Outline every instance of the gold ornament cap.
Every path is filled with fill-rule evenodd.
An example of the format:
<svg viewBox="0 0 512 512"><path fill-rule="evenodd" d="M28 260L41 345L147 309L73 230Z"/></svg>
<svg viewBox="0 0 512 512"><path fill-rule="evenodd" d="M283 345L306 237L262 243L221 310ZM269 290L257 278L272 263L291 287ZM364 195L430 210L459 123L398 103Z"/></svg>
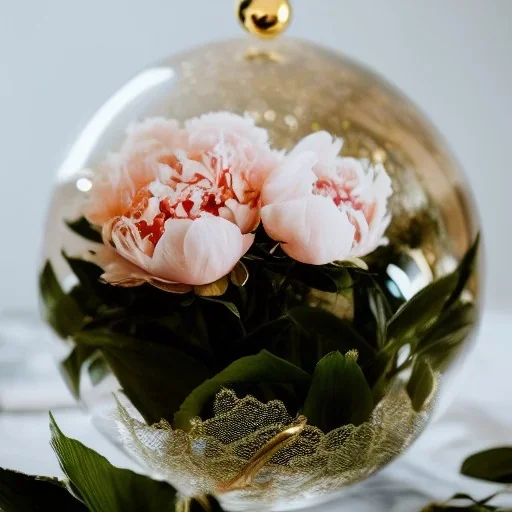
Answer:
<svg viewBox="0 0 512 512"><path fill-rule="evenodd" d="M239 21L244 28L250 33L260 38L269 39L275 38L285 31L291 21L292 11L288 0L238 0L236 4L236 13Z"/></svg>

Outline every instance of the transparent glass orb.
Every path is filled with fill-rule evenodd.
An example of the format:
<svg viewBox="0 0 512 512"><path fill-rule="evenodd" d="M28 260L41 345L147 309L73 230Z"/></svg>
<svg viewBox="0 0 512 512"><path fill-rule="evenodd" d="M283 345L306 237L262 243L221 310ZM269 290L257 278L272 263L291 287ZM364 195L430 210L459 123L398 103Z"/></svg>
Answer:
<svg viewBox="0 0 512 512"><path fill-rule="evenodd" d="M425 286L454 268L471 245L478 230L478 215L464 176L442 138L419 110L398 91L379 76L344 56L307 42L285 39L262 43L246 40L222 41L172 56L138 74L113 95L96 113L81 133L58 172L46 227L43 259L51 261L64 290L72 288L75 279L62 256L62 250L74 256L88 250L88 243L70 231L64 221L77 219L91 185L90 171L122 142L126 127L131 123L154 115L184 120L213 111L227 111L253 117L257 124L268 130L274 147L289 149L310 132L325 130L344 139L343 154L383 162L392 179L394 192L391 201L392 222L387 232L389 243L387 275L389 290L408 299ZM117 433L108 418L115 405L111 392L119 389L119 383L111 376L94 386L84 370L81 387L81 400L90 408L100 428L117 441ZM473 328L440 380L438 403L447 404L454 389L454 382L475 338ZM289 500L271 508L277 510L310 502L302 496L297 504ZM472 291L478 304L479 279L479 275L472 283ZM73 342L60 340L63 352L71 350ZM410 435L407 445L418 435L416 431ZM235 509L245 508L235 503L230 506Z"/></svg>

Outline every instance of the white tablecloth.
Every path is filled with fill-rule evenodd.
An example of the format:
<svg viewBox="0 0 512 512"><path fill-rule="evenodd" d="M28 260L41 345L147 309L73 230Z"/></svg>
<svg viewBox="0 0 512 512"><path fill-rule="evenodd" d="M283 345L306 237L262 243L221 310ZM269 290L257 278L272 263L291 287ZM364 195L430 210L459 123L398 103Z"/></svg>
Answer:
<svg viewBox="0 0 512 512"><path fill-rule="evenodd" d="M487 312L484 316L478 343L467 363L464 382L459 383L461 391L442 416L430 425L415 444L400 458L361 486L354 487L342 500L318 506L315 511L385 512L415 512L431 500L443 501L456 492L466 492L478 497L483 497L495 490L495 486L485 484L457 475L462 459L473 452L493 446L508 444L512 446L512 395L511 374L512 348L512 314ZM65 433L80 440L109 458L116 465L137 469L136 465L96 431L86 413L77 408L53 366L53 358L46 349L47 345L42 339L40 347L34 354L34 342L27 343L24 355L26 365L24 370L35 376L34 380L17 379L14 370L10 376L8 369L21 362L9 359L14 347L5 338L19 338L19 324L8 315L0 325L0 466L43 475L62 475L61 471L49 445L48 408L52 408L58 423ZM27 340L37 329L28 323L21 327L27 330L23 339ZM512 507L512 497L508 496L503 503Z"/></svg>

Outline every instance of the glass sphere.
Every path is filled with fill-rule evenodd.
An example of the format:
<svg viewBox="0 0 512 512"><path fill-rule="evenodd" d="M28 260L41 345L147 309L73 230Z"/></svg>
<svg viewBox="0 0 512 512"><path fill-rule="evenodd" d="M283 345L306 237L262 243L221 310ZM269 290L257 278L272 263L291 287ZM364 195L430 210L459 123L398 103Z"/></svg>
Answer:
<svg viewBox="0 0 512 512"><path fill-rule="evenodd" d="M419 110L380 77L344 56L307 42L285 39L265 43L242 40L216 42L169 58L141 72L114 94L89 121L59 170L46 226L41 286L47 319L57 331L65 375L78 398L89 408L101 430L136 456L150 475L167 480L188 494L215 493L229 510L263 509L283 511L336 495L347 485L357 483L396 457L419 435L434 412L434 402L444 402L474 341L480 276L470 260L478 229L477 214L465 178L439 135ZM214 404L199 411L187 428L176 428L171 414L155 427L144 412L145 404L162 397L148 385L163 368L156 350L153 373L136 357L123 361L123 340L112 340L105 332L113 323L131 321L126 310L95 304L94 285L75 287L82 277L69 258L87 254L93 246L86 236L91 227L79 223L98 165L121 145L128 125L156 116L184 121L217 110L249 117L268 132L272 146L287 151L310 133L325 131L344 140L342 155L385 166L394 190L389 202L391 221L385 235L390 242L364 259L370 270L340 265L351 279L350 292L334 294L323 289L314 290L318 307L327 296L325 309L359 335L382 336L371 350L375 357L362 371L371 377L374 410L366 420L328 431L308 425L301 406L289 405L285 389L266 402L266 390L236 387L230 379L220 380ZM356 326L358 282L377 282L388 306L373 297L365 313L369 318ZM342 355L347 366L363 354L360 349ZM312 376L321 358L312 354L308 372ZM127 366L131 381L119 376L119 365ZM83 314L78 303L102 314ZM195 387L174 390L187 396ZM129 289L112 287L117 294ZM147 295L157 301L164 295ZM317 327L321 339L324 324ZM261 296L257 308L267 299Z"/></svg>

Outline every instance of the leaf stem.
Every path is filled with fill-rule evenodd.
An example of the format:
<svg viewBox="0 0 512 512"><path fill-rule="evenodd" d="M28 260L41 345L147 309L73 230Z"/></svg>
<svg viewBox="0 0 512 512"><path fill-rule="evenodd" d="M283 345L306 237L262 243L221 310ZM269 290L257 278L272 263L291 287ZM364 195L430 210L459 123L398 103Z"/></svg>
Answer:
<svg viewBox="0 0 512 512"><path fill-rule="evenodd" d="M391 379L406 369L410 367L413 361L412 357L409 357L409 358L396 368L389 371L387 375L387 379Z"/></svg>

